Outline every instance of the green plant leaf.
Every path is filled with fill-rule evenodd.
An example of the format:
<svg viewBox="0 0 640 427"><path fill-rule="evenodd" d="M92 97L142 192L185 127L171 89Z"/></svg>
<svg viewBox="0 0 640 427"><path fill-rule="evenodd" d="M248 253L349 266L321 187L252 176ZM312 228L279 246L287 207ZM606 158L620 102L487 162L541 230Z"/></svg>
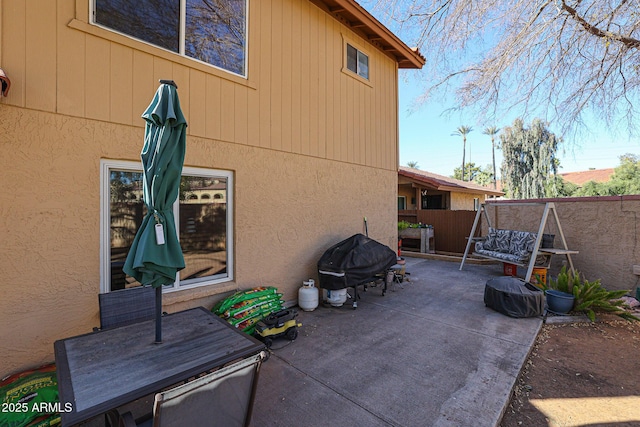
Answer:
<svg viewBox="0 0 640 427"><path fill-rule="evenodd" d="M585 313L591 321L595 321L597 311L612 313L628 320L640 320L634 316L629 314L623 307L624 301L620 300L619 298L629 293L629 290L619 290L609 291L602 286L600 279L592 281L587 280L579 271L572 272L567 272L566 266L562 266L557 278L549 280L549 286L545 289L552 289L573 294L575 301L573 311Z"/></svg>
<svg viewBox="0 0 640 427"><path fill-rule="evenodd" d="M640 318L637 317L627 312L623 312L625 313L620 313L619 316L629 321L640 321Z"/></svg>

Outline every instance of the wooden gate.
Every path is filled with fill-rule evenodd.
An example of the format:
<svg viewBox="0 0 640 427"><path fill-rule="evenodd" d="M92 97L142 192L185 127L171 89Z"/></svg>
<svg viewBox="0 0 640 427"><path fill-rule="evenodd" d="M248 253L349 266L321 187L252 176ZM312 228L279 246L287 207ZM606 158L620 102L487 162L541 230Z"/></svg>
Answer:
<svg viewBox="0 0 640 427"><path fill-rule="evenodd" d="M434 238L436 251L441 252L446 252L463 254L466 247L466 239L470 232L473 225L476 211L452 210L398 210L398 221L406 221L412 223L419 223L432 225L434 229Z"/></svg>

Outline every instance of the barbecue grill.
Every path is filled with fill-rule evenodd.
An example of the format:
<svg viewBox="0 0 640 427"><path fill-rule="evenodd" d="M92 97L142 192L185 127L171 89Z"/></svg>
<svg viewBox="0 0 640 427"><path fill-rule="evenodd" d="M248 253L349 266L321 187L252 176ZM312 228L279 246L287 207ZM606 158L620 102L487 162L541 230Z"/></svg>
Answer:
<svg viewBox="0 0 640 427"><path fill-rule="evenodd" d="M390 248L362 234L356 234L340 242L326 250L318 262L318 270L320 287L329 291L335 291L349 288L353 288L353 308L357 308L358 292L358 285L366 287L370 285L376 286L382 283L382 295L384 296L387 289L387 285L394 280L394 272L389 268L397 263L397 254Z"/></svg>

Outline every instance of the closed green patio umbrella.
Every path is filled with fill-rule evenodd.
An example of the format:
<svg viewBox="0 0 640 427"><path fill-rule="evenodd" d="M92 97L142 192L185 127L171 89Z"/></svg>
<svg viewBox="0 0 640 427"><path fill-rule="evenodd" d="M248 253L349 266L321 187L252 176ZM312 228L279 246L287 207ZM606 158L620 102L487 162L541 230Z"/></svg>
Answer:
<svg viewBox="0 0 640 427"><path fill-rule="evenodd" d="M178 196L186 148L186 131L187 123L181 111L176 85L171 81L161 80L152 102L141 117L146 121L144 141L141 156L143 171L143 197L147 208L147 212L135 237L122 270L145 286L149 285L156 288L156 342L161 342L162 286L175 283L177 272L185 267L183 254L177 237L173 206Z"/></svg>

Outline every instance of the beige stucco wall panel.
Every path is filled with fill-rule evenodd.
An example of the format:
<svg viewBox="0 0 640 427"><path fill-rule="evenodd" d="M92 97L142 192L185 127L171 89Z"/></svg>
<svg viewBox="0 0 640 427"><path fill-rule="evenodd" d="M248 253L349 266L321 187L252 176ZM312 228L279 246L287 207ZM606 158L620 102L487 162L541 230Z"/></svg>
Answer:
<svg viewBox="0 0 640 427"><path fill-rule="evenodd" d="M0 195L2 239L0 269L4 273L0 284L0 311L4 320L0 329L0 356L4 368L11 370L26 363L35 364L53 360L52 339L68 334L86 332L93 326L97 326L97 287L99 280L99 245L93 233L99 235L99 210L94 209L99 204L98 159L90 160L95 152L91 142L93 132L79 120L4 106L0 110L1 135L0 154L0 180L3 184Z"/></svg>
<svg viewBox="0 0 640 427"><path fill-rule="evenodd" d="M94 37L87 37L86 42L85 64L86 72L86 79L84 83L85 103L86 107L84 117L91 119L107 121L110 119L110 87L112 83L110 79L110 42L106 40ZM122 63L117 66L127 66ZM124 90L120 93L125 96Z"/></svg>
<svg viewBox="0 0 640 427"><path fill-rule="evenodd" d="M25 2L16 1L10 2L5 1L0 4L2 8L2 24L0 28L2 35L1 43L2 47L2 60L0 63L12 82L11 88L7 98L2 100L3 103L14 105L24 106L25 102L26 50L26 6Z"/></svg>
<svg viewBox="0 0 640 427"><path fill-rule="evenodd" d="M317 276L315 262L328 246L355 233L364 232L363 218L367 216L372 237L391 245L396 235L396 213L394 207L396 188L390 171L377 170L305 156L301 157L276 151L245 147L214 141L194 138L189 141L186 163L192 166L203 166L203 158L209 167L235 170L236 263L237 283L241 288L261 285L276 286L284 291L286 299L295 299L297 290L305 276ZM379 200L388 200L388 209L383 206Z"/></svg>
<svg viewBox="0 0 640 427"><path fill-rule="evenodd" d="M110 49L111 60L123 65L120 67L112 67L110 70L109 82L110 80L110 93L109 97L110 103L110 108L109 115L112 122L131 125L133 118L133 101L132 97L133 89L133 50L117 44L111 44Z"/></svg>
<svg viewBox="0 0 640 427"><path fill-rule="evenodd" d="M172 79L176 82L178 82L180 101L185 117L191 117L191 98L194 93L191 89L191 68L183 64L170 61L161 60L162 63L167 65L167 70L165 71L163 67L154 69L156 71L154 80L157 82L162 79ZM194 95L200 97L202 97L201 92Z"/></svg>
<svg viewBox="0 0 640 427"><path fill-rule="evenodd" d="M154 57L147 53L133 50L133 86L131 91L132 99L132 118L130 124L137 125L141 115L150 103L150 94L154 93L157 87L157 82L149 77L153 75L154 65Z"/></svg>
<svg viewBox="0 0 640 427"><path fill-rule="evenodd" d="M29 108L48 111L54 111L56 102L56 89L55 85L56 79L56 39L54 35L56 31L56 3L45 0L26 1L26 26L24 36L26 38L25 79L28 83L25 88L26 103Z"/></svg>
<svg viewBox="0 0 640 427"><path fill-rule="evenodd" d="M89 331L97 325L100 272L100 159L138 160L144 133L141 117L162 78L177 81L182 109L189 123L186 165L231 170L235 178L235 282L165 294L165 310L172 311L199 305L209 305L234 289L260 285L276 285L289 301L295 298L302 280L316 276L315 264L325 248L355 233L364 232L363 217L368 217L370 236L395 248L398 141L396 62L311 2L295 0L250 2L248 80L87 23L89 0L0 1L0 63L13 82L8 98L0 98L0 228L2 245L0 249L0 312L8 328L0 328L2 374L53 360L53 340ZM364 82L343 70L345 40L351 42L370 56L370 82Z"/></svg>
<svg viewBox="0 0 640 427"><path fill-rule="evenodd" d="M86 77L85 60L86 38L85 34L78 31L69 31L67 27L69 20L69 16L73 16L75 8L73 2L57 2L57 24L56 29L57 45L67 46L67 48L57 50L56 63L57 72L55 74L56 78L57 92L56 109L60 114L71 115L80 117L84 115L85 107L85 99L84 84Z"/></svg>
<svg viewBox="0 0 640 427"><path fill-rule="evenodd" d="M206 135L206 98L200 95L206 92L206 74L198 70L191 70L189 79L190 83L189 87L190 91L189 100L190 98L190 134L196 136L202 136Z"/></svg>
<svg viewBox="0 0 640 427"><path fill-rule="evenodd" d="M272 157L273 165L286 165L286 167L252 168L252 174L238 172L236 185L251 192L245 195L237 194L237 253L243 254L243 261L238 261L238 279L241 283L272 285L285 290L285 299L294 299L297 288L305 277L316 277L315 264L326 248L353 234L364 231L364 216L368 218L372 237L391 245L396 233L396 222L394 205L395 189L389 182L390 172L371 170L339 163L315 160L311 157L295 160L276 153L267 153L267 157ZM265 158L264 152L255 158L256 166ZM275 189L279 197L274 197L270 190ZM380 204L380 200L388 200L386 204ZM373 191L367 185L372 185L377 190ZM246 162L251 163L254 159L249 158ZM243 202L249 203L245 208Z"/></svg>
<svg viewBox="0 0 640 427"><path fill-rule="evenodd" d="M0 328L0 360L4 361L2 375L24 367L53 360L53 340L89 331L99 323L97 298L100 280L100 158L138 161L144 134L141 118L138 126L129 126L29 110L4 105L0 109L0 180L3 184L0 194L0 227L2 234L0 263L3 279L0 283L0 311L6 327ZM165 297L165 310L172 311L201 305L210 306L226 292L259 285L277 286L287 300L295 300L298 288L306 278L317 277L316 262L325 249L350 235L364 231L363 217L368 217L370 236L393 248L396 235L396 172L250 146L189 136L185 165L232 170L235 178L235 282L168 293Z"/></svg>
<svg viewBox="0 0 640 427"><path fill-rule="evenodd" d="M627 195L624 200L615 197L564 199L554 199L560 223L569 248L580 252L572 257L575 267L589 280L601 279L603 286L609 289L628 289L634 291L638 284L638 276L633 274L633 264L640 264L640 198ZM500 228L534 231L538 230L544 206L501 206L497 208L497 219L494 206L487 209L494 225ZM551 214L545 232L555 234L555 247L561 247L560 236L554 219ZM552 274L556 274L566 257L558 256L553 258ZM484 233L486 234L486 225L483 220Z"/></svg>
<svg viewBox="0 0 640 427"><path fill-rule="evenodd" d="M451 210L474 210L474 199L478 198L480 202L484 202L484 195L482 194L463 193L457 192L451 192L450 194Z"/></svg>
<svg viewBox="0 0 640 427"><path fill-rule="evenodd" d="M85 0L39 1L2 3L2 65L12 80L11 94L2 103L40 110L134 126L155 90L159 79L173 79L178 83L182 106L186 116L196 119L187 131L192 135L394 170L397 164L397 69L394 61L350 29L310 2L295 0L253 2L250 8L248 79L244 79L89 24ZM347 41L369 55L370 78L367 82L344 70L345 45Z"/></svg>
<svg viewBox="0 0 640 427"><path fill-rule="evenodd" d="M234 85L233 90L234 91L233 96L235 101L234 106L234 137L233 141L238 144L250 144L248 137L249 134L248 129L253 128L254 124L248 116L249 106L247 93L248 89L242 86Z"/></svg>
<svg viewBox="0 0 640 427"><path fill-rule="evenodd" d="M402 185L398 187L398 196L404 196L406 200L406 209L417 209L415 201L416 197L416 190L409 185ZM412 198L413 200L414 203L412 203Z"/></svg>

